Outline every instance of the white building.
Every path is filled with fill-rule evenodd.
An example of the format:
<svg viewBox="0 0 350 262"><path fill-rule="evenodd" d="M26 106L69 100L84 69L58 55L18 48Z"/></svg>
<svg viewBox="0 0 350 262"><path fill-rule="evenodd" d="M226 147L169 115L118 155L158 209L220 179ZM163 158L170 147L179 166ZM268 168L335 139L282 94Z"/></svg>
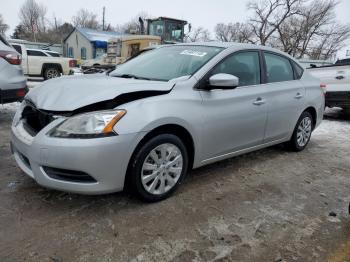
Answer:
<svg viewBox="0 0 350 262"><path fill-rule="evenodd" d="M88 59L92 59L100 56L107 52L107 43L109 39L115 37L120 36L120 34L115 32L100 31L92 29L86 28L75 28L64 40L64 56L84 60Z"/></svg>

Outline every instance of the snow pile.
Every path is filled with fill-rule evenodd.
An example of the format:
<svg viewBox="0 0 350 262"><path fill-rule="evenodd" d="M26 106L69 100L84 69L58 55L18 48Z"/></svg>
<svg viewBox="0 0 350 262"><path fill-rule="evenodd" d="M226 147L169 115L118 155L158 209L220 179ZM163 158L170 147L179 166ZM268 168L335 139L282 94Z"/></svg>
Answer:
<svg viewBox="0 0 350 262"><path fill-rule="evenodd" d="M323 120L321 124L315 131L313 135L314 137L319 136L324 136L328 137L329 136L334 138L344 140L342 141L350 140L350 121L334 120Z"/></svg>
<svg viewBox="0 0 350 262"><path fill-rule="evenodd" d="M13 102L15 103L11 103L2 105L0 103L0 109L1 113L12 113L16 112L16 111L20 105L20 103L18 102Z"/></svg>

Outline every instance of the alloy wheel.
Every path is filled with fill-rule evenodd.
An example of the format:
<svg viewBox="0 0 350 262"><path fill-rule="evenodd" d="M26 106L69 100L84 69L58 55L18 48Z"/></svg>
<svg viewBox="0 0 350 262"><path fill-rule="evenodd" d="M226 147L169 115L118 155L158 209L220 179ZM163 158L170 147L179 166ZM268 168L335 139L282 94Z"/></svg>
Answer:
<svg viewBox="0 0 350 262"><path fill-rule="evenodd" d="M300 147L304 147L308 142L311 136L312 128L312 122L310 118L309 117L305 117L300 123L298 127L297 134L297 142Z"/></svg>
<svg viewBox="0 0 350 262"><path fill-rule="evenodd" d="M55 69L48 69L46 73L46 75L48 79L57 78L59 75L58 71Z"/></svg>
<svg viewBox="0 0 350 262"><path fill-rule="evenodd" d="M181 176L183 169L183 157L181 151L178 147L173 144L166 143L158 146L152 150L150 152L145 159L142 167L141 174L141 178L142 184L145 190L149 193L155 195L160 195L165 193L172 189L176 184Z"/></svg>

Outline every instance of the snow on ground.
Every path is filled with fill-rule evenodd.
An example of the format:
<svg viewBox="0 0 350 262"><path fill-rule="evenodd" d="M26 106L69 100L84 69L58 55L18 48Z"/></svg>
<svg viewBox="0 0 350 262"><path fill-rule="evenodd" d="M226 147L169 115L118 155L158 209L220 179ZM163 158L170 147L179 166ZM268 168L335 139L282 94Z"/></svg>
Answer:
<svg viewBox="0 0 350 262"><path fill-rule="evenodd" d="M15 103L11 103L2 105L0 103L0 113L12 113L16 112L16 111L20 104L19 102L13 102Z"/></svg>
<svg viewBox="0 0 350 262"><path fill-rule="evenodd" d="M349 140L350 138L349 133L350 135L350 121L347 121L323 120L321 124L315 131L312 136L327 136L336 134L337 139Z"/></svg>

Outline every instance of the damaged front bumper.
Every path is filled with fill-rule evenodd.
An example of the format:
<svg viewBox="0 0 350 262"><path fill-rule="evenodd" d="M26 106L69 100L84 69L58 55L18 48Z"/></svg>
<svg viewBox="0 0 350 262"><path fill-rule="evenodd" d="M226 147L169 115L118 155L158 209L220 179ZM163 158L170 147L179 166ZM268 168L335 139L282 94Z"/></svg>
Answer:
<svg viewBox="0 0 350 262"><path fill-rule="evenodd" d="M29 134L23 126L23 122L19 121L17 124L12 126L11 142L11 146L14 157L19 167L29 176L42 186L63 191L86 194L100 194L121 191L124 186L125 175L129 161L135 147L142 136L139 133L92 139L69 139L48 137L47 133L52 127L56 125L55 121L47 126L34 137Z"/></svg>

